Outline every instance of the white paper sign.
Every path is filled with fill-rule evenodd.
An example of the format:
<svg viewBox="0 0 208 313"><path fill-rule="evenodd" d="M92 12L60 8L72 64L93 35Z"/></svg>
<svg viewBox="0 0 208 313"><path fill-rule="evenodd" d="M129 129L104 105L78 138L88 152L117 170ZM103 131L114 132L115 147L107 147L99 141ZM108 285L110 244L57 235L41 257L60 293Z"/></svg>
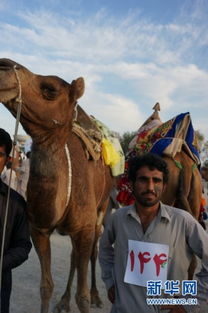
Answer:
<svg viewBox="0 0 208 313"><path fill-rule="evenodd" d="M167 279L167 264L168 260L169 246L167 245L155 243L144 242L132 240L129 240L128 243L129 248L128 249L128 257L126 269L125 273L124 282L141 286L147 286L147 280L161 280L163 284Z"/></svg>

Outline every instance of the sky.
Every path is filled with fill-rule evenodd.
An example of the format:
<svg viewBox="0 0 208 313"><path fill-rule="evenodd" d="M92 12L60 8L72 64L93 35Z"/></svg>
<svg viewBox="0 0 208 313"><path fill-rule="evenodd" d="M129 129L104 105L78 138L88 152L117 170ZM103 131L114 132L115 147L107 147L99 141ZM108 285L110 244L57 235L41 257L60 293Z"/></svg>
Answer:
<svg viewBox="0 0 208 313"><path fill-rule="evenodd" d="M111 129L121 134L127 131L136 131L141 125L152 113L152 109L155 103L159 101L161 108L160 116L164 122L183 112L190 112L194 128L198 130L207 138L208 134L208 31L208 0L202 0L59 0L0 0L0 57L9 58L23 65L33 72L44 75L56 75L69 82L81 76L85 79L85 92L79 103L86 112L93 115L104 123ZM8 131L13 135L15 127L15 120L7 110L0 103L0 126ZM19 134L24 134L23 128L19 128Z"/></svg>

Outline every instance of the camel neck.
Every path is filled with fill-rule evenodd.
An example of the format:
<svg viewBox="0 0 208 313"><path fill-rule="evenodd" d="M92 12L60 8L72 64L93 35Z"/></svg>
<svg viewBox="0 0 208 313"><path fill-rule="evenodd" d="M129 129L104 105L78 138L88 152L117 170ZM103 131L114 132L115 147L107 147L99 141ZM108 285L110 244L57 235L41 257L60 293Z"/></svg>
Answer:
<svg viewBox="0 0 208 313"><path fill-rule="evenodd" d="M34 174L50 178L50 177L54 179L57 175L58 174L57 169L58 169L65 158L65 153L64 146L60 148L59 146L54 144L52 145L46 146L33 144L32 148L31 161L31 172Z"/></svg>

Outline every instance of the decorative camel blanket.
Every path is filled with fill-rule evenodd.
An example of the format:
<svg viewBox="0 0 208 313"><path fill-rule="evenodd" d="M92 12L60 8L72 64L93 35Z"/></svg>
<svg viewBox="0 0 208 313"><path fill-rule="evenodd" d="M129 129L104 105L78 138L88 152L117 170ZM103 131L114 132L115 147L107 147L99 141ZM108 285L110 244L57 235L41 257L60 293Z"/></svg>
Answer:
<svg viewBox="0 0 208 313"><path fill-rule="evenodd" d="M194 161L198 166L200 162L197 141L192 124L191 118L189 112L187 112L178 115L167 122L163 123L157 120L152 121L148 124L141 127L138 131L137 135L134 137L129 146L129 150L126 157L125 170L118 184L119 194L118 192L117 200L123 205L128 205L133 203L134 201L132 194L131 186L128 180L128 161L132 158L139 155L150 152L160 155L166 155L173 158L175 157L176 153L180 152L183 149Z"/></svg>

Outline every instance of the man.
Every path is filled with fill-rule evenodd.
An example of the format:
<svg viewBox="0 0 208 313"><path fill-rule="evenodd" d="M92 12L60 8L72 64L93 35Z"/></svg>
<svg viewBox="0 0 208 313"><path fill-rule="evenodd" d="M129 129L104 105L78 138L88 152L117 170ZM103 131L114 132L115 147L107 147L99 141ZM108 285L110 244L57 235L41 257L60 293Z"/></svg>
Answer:
<svg viewBox="0 0 208 313"><path fill-rule="evenodd" d="M133 159L129 168L129 178L132 184L133 193L135 198L135 204L118 210L112 216L111 220L105 229L100 242L99 258L102 272L102 277L108 291L108 297L112 304L112 308L111 313L147 313L160 312L168 308L168 312L174 313L193 312L208 313L208 236L199 223L188 213L182 210L165 205L159 201L165 189L168 179L168 171L166 163L163 159L156 155L152 154L147 154L140 157ZM148 282L162 284L162 291L158 293L158 297L167 298L172 295L167 284L172 283L178 296L181 290L175 288L181 283L185 285L187 278L187 271L194 252L202 261L202 270L197 274L198 286L198 291L196 295L199 305L177 305L162 305L148 304L148 298L152 298L147 293ZM202 310L205 304L206 310Z"/></svg>
<svg viewBox="0 0 208 313"><path fill-rule="evenodd" d="M30 165L30 159L31 151L28 151L26 154L26 159L24 159L22 160L21 165L18 171L19 176L18 177L18 186L17 191L23 196L26 201L27 199L27 185L29 177Z"/></svg>
<svg viewBox="0 0 208 313"><path fill-rule="evenodd" d="M28 257L31 247L32 246L30 240L28 223L25 211L26 204L24 200L18 193L11 189L9 202L7 222L5 237L4 248L3 261L2 266L1 299L1 313L9 313L9 304L11 291L12 277L11 270L24 262ZM0 128L0 175L2 172L4 167L9 159L9 155L12 147L12 142L9 134L4 130ZM8 186L2 182L0 178L0 249L3 243L2 244L3 227L5 218L6 204L7 200Z"/></svg>

